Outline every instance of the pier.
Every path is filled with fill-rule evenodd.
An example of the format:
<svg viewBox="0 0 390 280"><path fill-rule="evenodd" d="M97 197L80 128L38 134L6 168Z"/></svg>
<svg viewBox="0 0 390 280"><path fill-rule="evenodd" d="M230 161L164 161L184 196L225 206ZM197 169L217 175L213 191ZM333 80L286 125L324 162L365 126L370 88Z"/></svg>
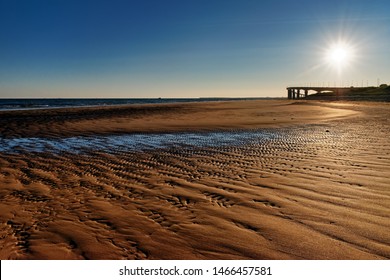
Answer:
<svg viewBox="0 0 390 280"><path fill-rule="evenodd" d="M287 87L288 97L288 99L298 99L307 97L309 95L309 91L314 91L315 93L330 92L334 93L336 95L342 94L351 90L354 87L309 87L303 86L301 87Z"/></svg>

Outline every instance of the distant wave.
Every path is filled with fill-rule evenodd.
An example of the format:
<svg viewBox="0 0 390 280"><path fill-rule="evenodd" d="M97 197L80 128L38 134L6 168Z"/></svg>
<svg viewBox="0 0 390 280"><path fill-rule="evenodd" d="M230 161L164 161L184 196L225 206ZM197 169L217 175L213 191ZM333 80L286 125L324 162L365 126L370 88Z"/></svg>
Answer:
<svg viewBox="0 0 390 280"><path fill-rule="evenodd" d="M44 99L0 99L0 110L24 110L33 109L56 108L78 107L93 106L106 106L115 105L138 104L162 104L167 103L190 102L222 101L246 100L263 99L265 98L168 98L134 99L115 98L109 99L105 98L91 99Z"/></svg>

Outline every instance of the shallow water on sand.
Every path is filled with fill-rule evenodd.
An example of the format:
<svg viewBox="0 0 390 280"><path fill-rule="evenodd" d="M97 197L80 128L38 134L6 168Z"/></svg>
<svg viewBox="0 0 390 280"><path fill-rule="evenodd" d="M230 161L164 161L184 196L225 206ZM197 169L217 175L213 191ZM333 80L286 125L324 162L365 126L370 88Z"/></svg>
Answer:
<svg viewBox="0 0 390 280"><path fill-rule="evenodd" d="M142 134L111 135L105 136L80 136L57 139L43 138L9 138L11 139L0 138L0 152L12 153L25 152L63 152L78 153L90 150L104 150L105 152L126 151L139 151L175 147L210 147L233 146L256 144L260 144L280 137L280 132L269 130L253 130L251 131L240 131L196 133L176 133Z"/></svg>

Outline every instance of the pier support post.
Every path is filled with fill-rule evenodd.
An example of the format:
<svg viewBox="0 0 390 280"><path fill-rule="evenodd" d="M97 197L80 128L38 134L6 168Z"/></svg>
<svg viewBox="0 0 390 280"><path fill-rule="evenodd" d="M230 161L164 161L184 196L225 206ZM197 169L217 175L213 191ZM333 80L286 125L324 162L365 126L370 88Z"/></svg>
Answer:
<svg viewBox="0 0 390 280"><path fill-rule="evenodd" d="M300 89L298 89L297 92L297 99L301 98L300 97Z"/></svg>
<svg viewBox="0 0 390 280"><path fill-rule="evenodd" d="M305 93L305 99L308 95L308 90L306 88Z"/></svg>

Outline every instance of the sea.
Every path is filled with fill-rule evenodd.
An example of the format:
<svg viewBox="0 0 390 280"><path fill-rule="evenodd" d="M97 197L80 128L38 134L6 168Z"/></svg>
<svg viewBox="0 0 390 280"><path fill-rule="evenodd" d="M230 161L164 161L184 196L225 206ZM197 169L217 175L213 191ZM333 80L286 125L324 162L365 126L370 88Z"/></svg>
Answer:
<svg viewBox="0 0 390 280"><path fill-rule="evenodd" d="M268 99L266 98L74 98L70 99L66 98L53 98L55 99L48 98L10 99L0 98L0 110L18 110L41 109L60 108L79 107L102 106L118 105L137 104L160 104L184 102L195 102L218 101L227 101L250 100Z"/></svg>

